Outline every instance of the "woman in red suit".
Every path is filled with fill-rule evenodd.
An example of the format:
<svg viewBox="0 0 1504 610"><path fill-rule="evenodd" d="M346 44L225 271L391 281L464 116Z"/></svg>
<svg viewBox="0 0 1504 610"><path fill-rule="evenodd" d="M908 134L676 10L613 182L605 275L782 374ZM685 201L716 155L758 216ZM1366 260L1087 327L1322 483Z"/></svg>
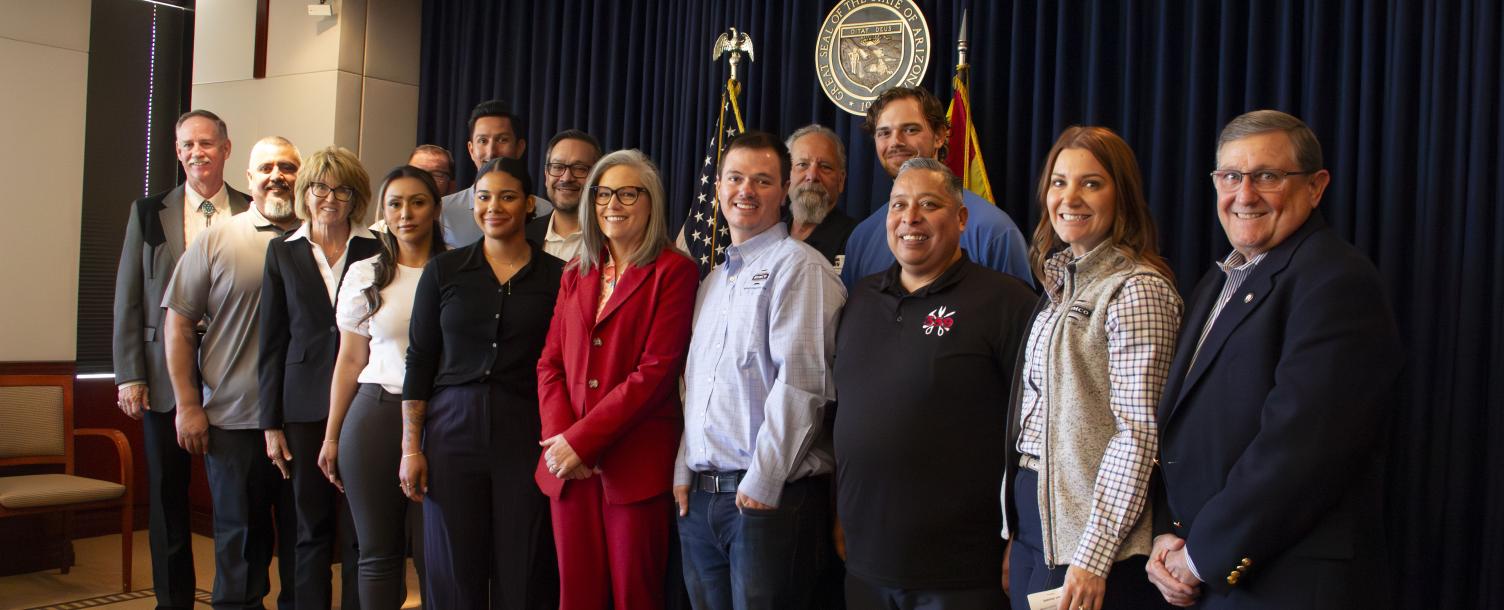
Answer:
<svg viewBox="0 0 1504 610"><path fill-rule="evenodd" d="M663 587L670 540L672 472L683 423L677 381L684 368L698 281L697 265L673 247L667 234L666 202L659 172L649 159L637 150L611 152L597 163L586 180L586 205L579 207L583 251L564 272L555 313L538 367L543 452L534 477L550 501L559 566L562 610L655 609L663 607Z"/></svg>

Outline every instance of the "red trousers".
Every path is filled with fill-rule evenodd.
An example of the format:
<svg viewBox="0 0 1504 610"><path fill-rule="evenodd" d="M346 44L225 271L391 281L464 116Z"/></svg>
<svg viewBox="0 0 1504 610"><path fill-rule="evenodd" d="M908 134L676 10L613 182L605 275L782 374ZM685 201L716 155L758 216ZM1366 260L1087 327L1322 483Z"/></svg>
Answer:
<svg viewBox="0 0 1504 610"><path fill-rule="evenodd" d="M664 606L664 588L673 505L671 493L630 504L613 504L606 501L600 475L588 479L567 481L558 497L550 501L561 588L560 610L601 610L612 607L616 610L657 610Z"/></svg>

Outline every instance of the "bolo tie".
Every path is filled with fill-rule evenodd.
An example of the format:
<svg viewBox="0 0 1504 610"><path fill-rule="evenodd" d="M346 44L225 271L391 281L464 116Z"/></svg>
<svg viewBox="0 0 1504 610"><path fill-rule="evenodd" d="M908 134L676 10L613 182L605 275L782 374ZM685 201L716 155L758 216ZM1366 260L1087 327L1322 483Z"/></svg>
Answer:
<svg viewBox="0 0 1504 610"><path fill-rule="evenodd" d="M205 216L206 222L206 226L212 224L214 216L217 210L213 204L207 200L201 202L199 208L200 212Z"/></svg>

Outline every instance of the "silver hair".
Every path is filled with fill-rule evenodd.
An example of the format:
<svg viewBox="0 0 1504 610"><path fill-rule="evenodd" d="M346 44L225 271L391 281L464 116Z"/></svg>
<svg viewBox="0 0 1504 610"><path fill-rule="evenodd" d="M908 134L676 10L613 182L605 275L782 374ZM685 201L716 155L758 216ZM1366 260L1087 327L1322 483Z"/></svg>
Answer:
<svg viewBox="0 0 1504 610"><path fill-rule="evenodd" d="M253 145L252 149L263 144L281 146L290 148L301 163L301 153L295 144L285 137L276 135L262 137Z"/></svg>
<svg viewBox="0 0 1504 610"><path fill-rule="evenodd" d="M796 141L807 135L820 135L825 137L835 146L839 167L844 173L847 166L847 159L845 147L837 133L827 127L817 123L801 127L788 136L785 142L786 147L792 150Z"/></svg>
<svg viewBox="0 0 1504 610"><path fill-rule="evenodd" d="M1313 172L1323 169L1323 156L1320 143L1310 128L1301 119L1278 110L1254 110L1236 117L1225 126L1218 137L1216 150L1218 155L1225 144L1251 136L1272 131L1281 131L1287 134L1294 148L1295 158L1300 171Z"/></svg>
<svg viewBox="0 0 1504 610"><path fill-rule="evenodd" d="M907 171L916 170L921 170L937 172L943 176L947 190L957 203L963 203L963 184L960 178L954 175L948 166L935 159L924 157L914 157L903 163L895 177L895 181Z"/></svg>
<svg viewBox="0 0 1504 610"><path fill-rule="evenodd" d="M582 238L582 251L577 260L580 274L587 274L598 262L601 254L606 248L606 239L597 221L594 198L590 191L598 185L601 177L607 170L619 166L628 166L638 171L649 200L650 214L644 237L635 251L628 255L626 261L615 261L617 265L627 264L638 268L652 262L661 251L670 244L667 227L667 203L661 176L655 164L637 148L612 152L601 158L595 165L587 177L581 203L576 212L578 216Z"/></svg>

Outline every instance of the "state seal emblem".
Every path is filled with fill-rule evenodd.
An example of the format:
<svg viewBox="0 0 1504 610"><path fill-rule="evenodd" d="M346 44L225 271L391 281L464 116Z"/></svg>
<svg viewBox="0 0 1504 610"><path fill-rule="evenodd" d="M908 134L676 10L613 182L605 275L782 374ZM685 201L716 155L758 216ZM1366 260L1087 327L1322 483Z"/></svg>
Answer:
<svg viewBox="0 0 1504 610"><path fill-rule="evenodd" d="M830 11L819 32L815 50L816 71L822 88L829 99L839 107L853 114L863 115L868 107L883 91L896 86L917 86L927 71L931 47L931 39L927 23L920 9L913 0L842 0Z"/></svg>

